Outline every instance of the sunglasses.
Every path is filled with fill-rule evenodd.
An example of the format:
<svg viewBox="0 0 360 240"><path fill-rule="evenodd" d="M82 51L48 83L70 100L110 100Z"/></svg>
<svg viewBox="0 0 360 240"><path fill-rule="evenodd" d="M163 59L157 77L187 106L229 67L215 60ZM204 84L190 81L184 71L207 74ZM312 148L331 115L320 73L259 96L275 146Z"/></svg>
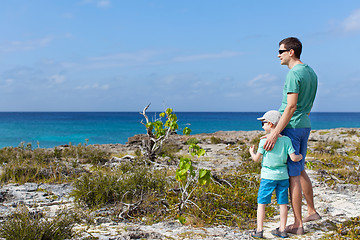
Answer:
<svg viewBox="0 0 360 240"><path fill-rule="evenodd" d="M265 123L269 123L266 121L262 121L262 125L263 127Z"/></svg>
<svg viewBox="0 0 360 240"><path fill-rule="evenodd" d="M285 52L292 50L290 49L286 50L279 50L279 53L280 55Z"/></svg>

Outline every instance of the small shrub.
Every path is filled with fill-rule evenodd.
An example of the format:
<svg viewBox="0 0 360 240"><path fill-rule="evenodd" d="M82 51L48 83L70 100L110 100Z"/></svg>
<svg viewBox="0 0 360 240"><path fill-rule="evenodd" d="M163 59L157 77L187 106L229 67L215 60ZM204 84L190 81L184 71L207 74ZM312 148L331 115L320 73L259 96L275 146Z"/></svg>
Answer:
<svg viewBox="0 0 360 240"><path fill-rule="evenodd" d="M211 144L218 144L222 142L223 141L219 138L212 136L210 139Z"/></svg>
<svg viewBox="0 0 360 240"><path fill-rule="evenodd" d="M141 157L142 155L142 153L140 149L138 148L137 148L134 153L136 153L134 154L138 157Z"/></svg>
<svg viewBox="0 0 360 240"><path fill-rule="evenodd" d="M11 240L21 240L25 239L38 240L52 239L54 240L71 239L74 235L73 228L76 223L80 222L80 217L76 215L73 211L69 211L63 210L57 213L53 219L49 219L44 216L44 213L40 212L33 213L29 212L27 208L23 206L21 206L8 219L1 224L0 231L0 237Z"/></svg>
<svg viewBox="0 0 360 240"><path fill-rule="evenodd" d="M85 174L74 182L74 189L71 195L74 196L76 202L80 205L85 205L91 208L100 207L109 204L124 202L130 202L138 200L143 196L155 192L161 193L165 191L166 181L165 177L166 171L152 170L149 167L129 164L128 162L122 167L119 168L123 170L113 171L109 171L105 173L101 171L97 171L94 173L87 173Z"/></svg>
<svg viewBox="0 0 360 240"><path fill-rule="evenodd" d="M62 180L63 176L60 169L63 166L52 164L48 165L42 164L34 161L28 160L23 161L25 162L14 161L7 164L3 166L3 170L0 177L0 181L5 182L14 182L22 184L26 182L46 182L50 181L54 182L58 182Z"/></svg>
<svg viewBox="0 0 360 240"><path fill-rule="evenodd" d="M261 138L263 135L261 134L251 140L250 143L252 145L258 146Z"/></svg>
<svg viewBox="0 0 360 240"><path fill-rule="evenodd" d="M190 200L197 205L192 204L183 209L182 217L186 220L185 224L191 224L197 226L219 224L231 226L237 226L243 229L248 228L249 226L253 227L256 221L257 197L257 191L259 183L258 179L254 174L253 176L234 173L221 176L222 184L218 182L213 182L200 188L193 189L189 189L189 191L195 190ZM179 201L178 193L174 192L168 192L167 196L170 206L175 206ZM269 216L273 216L275 212L275 208L270 205L267 212Z"/></svg>
<svg viewBox="0 0 360 240"><path fill-rule="evenodd" d="M98 148L94 146L84 144L84 145L80 143L76 146L70 144L68 148L66 148L62 151L61 156L63 158L75 158L79 160L83 163L90 163L95 165L100 164L102 164L109 160L111 154L105 152Z"/></svg>
<svg viewBox="0 0 360 240"><path fill-rule="evenodd" d="M360 231L360 216L358 217L352 218L349 220L336 226L337 228L334 233L331 233L326 235L321 239L330 239L339 240L354 239L359 239Z"/></svg>
<svg viewBox="0 0 360 240"><path fill-rule="evenodd" d="M165 142L160 149L159 153L158 154L159 156L166 157L166 156L172 158L172 159L175 158L175 153L179 152L180 151L180 147L176 144L168 142Z"/></svg>
<svg viewBox="0 0 360 240"><path fill-rule="evenodd" d="M197 138L191 137L193 138L189 138L186 142L186 145L197 144L200 142Z"/></svg>
<svg viewBox="0 0 360 240"><path fill-rule="evenodd" d="M3 164L2 174L0 177L0 181L5 182L15 182L19 183L32 182L55 182L70 181L75 178L83 171L78 169L78 161L80 160L84 163L89 163L96 164L103 163L108 160L110 154L100 150L100 149L93 146L89 146L80 144L76 146L71 145L67 148L63 149L55 148L53 150L49 149L32 149L31 145L26 145L22 144L18 147L7 147L0 149L0 163Z"/></svg>

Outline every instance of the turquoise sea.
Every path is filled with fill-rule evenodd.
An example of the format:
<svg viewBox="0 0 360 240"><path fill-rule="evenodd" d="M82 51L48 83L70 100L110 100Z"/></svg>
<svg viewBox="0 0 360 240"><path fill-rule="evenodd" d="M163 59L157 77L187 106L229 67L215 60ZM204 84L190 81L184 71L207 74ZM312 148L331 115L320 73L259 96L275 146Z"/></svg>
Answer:
<svg viewBox="0 0 360 240"><path fill-rule="evenodd" d="M127 143L128 138L136 134L146 133L145 128L140 122L144 117L137 112L0 112L0 148L8 146L17 147L22 141L26 144L30 143L35 147L39 146L45 148L57 146L70 143L74 144L85 143L87 138L90 144ZM192 134L203 133L210 133L222 130L226 131L237 130L262 130L260 122L255 119L262 116L264 112L175 112L178 117L180 130L187 126L193 130ZM360 113L335 113L315 112L310 115L312 125L312 129L324 129L344 127L349 128L360 128ZM157 113L148 112L149 119L157 117Z"/></svg>

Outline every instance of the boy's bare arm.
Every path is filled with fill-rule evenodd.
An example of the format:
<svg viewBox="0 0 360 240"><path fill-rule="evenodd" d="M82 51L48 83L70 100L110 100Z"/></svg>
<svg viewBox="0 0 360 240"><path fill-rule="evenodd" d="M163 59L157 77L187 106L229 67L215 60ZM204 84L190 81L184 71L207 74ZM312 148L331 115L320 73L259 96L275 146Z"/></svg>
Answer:
<svg viewBox="0 0 360 240"><path fill-rule="evenodd" d="M302 160L303 157L302 154L296 155L295 153L291 153L293 154L290 154L290 158L293 162L297 162L301 160Z"/></svg>
<svg viewBox="0 0 360 240"><path fill-rule="evenodd" d="M262 154L258 152L256 154L255 151L255 147L253 144L249 149L250 154L252 159L256 162L261 161L262 159Z"/></svg>

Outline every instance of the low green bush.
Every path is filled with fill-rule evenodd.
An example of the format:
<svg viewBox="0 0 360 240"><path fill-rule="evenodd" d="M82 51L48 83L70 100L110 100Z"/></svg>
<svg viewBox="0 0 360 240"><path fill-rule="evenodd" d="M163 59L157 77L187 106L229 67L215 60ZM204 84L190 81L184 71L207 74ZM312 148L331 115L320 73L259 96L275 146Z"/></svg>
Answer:
<svg viewBox="0 0 360 240"><path fill-rule="evenodd" d="M221 184L217 181L213 181L209 184L195 189L189 189L189 191L194 191L193 196L189 199L195 204L190 204L185 208L183 209L182 218L183 223L186 223L199 226L218 224L232 226L237 226L243 229L250 227L254 227L256 222L257 200L257 193L259 185L259 180L256 174L245 174L237 172L233 172L232 174L227 174L219 177ZM179 203L180 199L177 192L168 192L167 198L171 209L171 206L175 206ZM275 213L275 209L271 204L267 209L267 213L271 218ZM174 209L172 213L174 217L177 215L178 210Z"/></svg>
<svg viewBox="0 0 360 240"><path fill-rule="evenodd" d="M156 154L159 156L166 157L170 157L172 159L176 157L175 154L176 153L180 151L180 149L179 145L173 143L165 142L159 150L160 151Z"/></svg>
<svg viewBox="0 0 360 240"><path fill-rule="evenodd" d="M75 234L73 228L75 224L81 222L80 218L77 214L72 211L63 210L57 213L54 218L47 218L43 212L39 212L33 213L29 212L27 208L23 206L19 207L15 213L14 213L0 225L0 237L9 240L22 240L26 239L37 240L42 240L49 239L55 240L72 239Z"/></svg>
<svg viewBox="0 0 360 240"><path fill-rule="evenodd" d="M311 159L307 158L307 167L313 170L317 170L320 174L319 179L327 184L331 186L340 183L347 183L360 185L360 174L357 169L359 164L358 157L360 154L360 143L352 143L354 147L350 150L347 150L346 154L336 152L337 149L344 148L344 144L336 141L332 141L330 142L324 142L316 143L308 152L307 157L311 157Z"/></svg>
<svg viewBox="0 0 360 240"><path fill-rule="evenodd" d="M359 239L360 233L360 216L358 217L352 218L349 220L336 226L337 228L333 233L327 234L321 239L345 240L352 240Z"/></svg>
<svg viewBox="0 0 360 240"><path fill-rule="evenodd" d="M5 164L2 168L2 173L0 176L0 181L5 183L10 182L14 182L22 184L28 182L46 182L50 183L61 182L65 182L70 181L78 176L81 170L75 168L69 164L65 162L50 162L46 164L37 162L33 160L28 160L20 161L16 160Z"/></svg>
<svg viewBox="0 0 360 240"><path fill-rule="evenodd" d="M93 146L89 146L80 144L76 146L71 145L66 148L44 149L38 148L33 150L30 144L26 145L22 144L18 147L7 147L0 149L0 162L3 166L0 181L5 182L15 182L19 183L32 182L56 182L71 181L79 176L79 174L84 171L79 168L78 162L85 163L91 163L95 165L102 164L110 158L110 154L103 151Z"/></svg>
<svg viewBox="0 0 360 240"><path fill-rule="evenodd" d="M94 146L80 143L81 144L75 145L71 145L70 143L69 147L65 148L60 152L59 156L62 158L75 158L79 160L83 163L90 163L95 165L100 164L102 164L109 160L111 154L104 151Z"/></svg>
<svg viewBox="0 0 360 240"><path fill-rule="evenodd" d="M223 141L219 138L212 136L210 139L211 144L218 144L222 142Z"/></svg>
<svg viewBox="0 0 360 240"><path fill-rule="evenodd" d="M109 204L114 204L124 202L133 202L145 197L153 192L157 193L161 193L165 191L166 184L166 171L156 170L152 170L148 167L143 165L142 166L138 166L127 163L120 167L119 170L113 171L108 171L104 172L100 170L92 173L86 173L74 182L74 189L70 195L73 196L76 203L92 208L100 207Z"/></svg>
<svg viewBox="0 0 360 240"><path fill-rule="evenodd" d="M193 137L191 138L190 138L186 141L186 145L197 144L200 142L197 138Z"/></svg>

